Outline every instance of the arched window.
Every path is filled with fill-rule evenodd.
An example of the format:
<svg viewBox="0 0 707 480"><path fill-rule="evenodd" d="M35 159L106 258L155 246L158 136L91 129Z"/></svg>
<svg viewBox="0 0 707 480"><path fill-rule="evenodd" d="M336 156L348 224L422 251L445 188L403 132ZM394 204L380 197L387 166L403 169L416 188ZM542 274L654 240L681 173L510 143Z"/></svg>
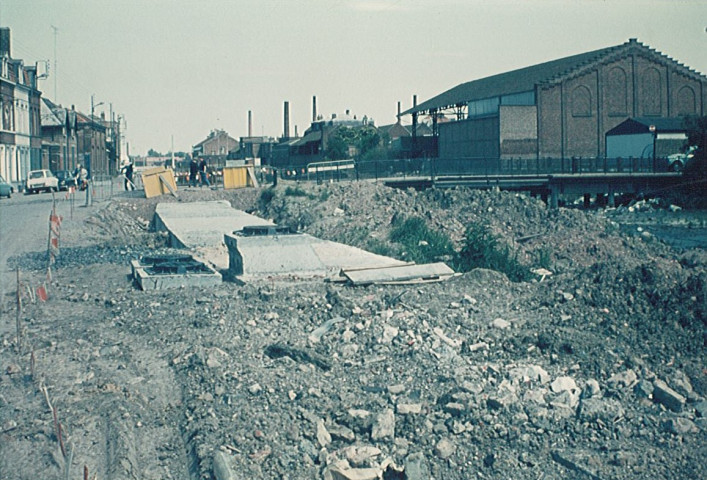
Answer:
<svg viewBox="0 0 707 480"><path fill-rule="evenodd" d="M696 112L696 96L694 90L689 86L684 86L680 88L677 94L677 113L680 115L694 115Z"/></svg>
<svg viewBox="0 0 707 480"><path fill-rule="evenodd" d="M591 100L591 91L585 86L579 86L573 90L571 98L571 108L572 116L577 117L586 117L592 115Z"/></svg>
<svg viewBox="0 0 707 480"><path fill-rule="evenodd" d="M626 116L628 111L627 106L628 95L627 94L627 76L624 70L618 66L610 70L607 76L606 89L607 110L609 115L618 116Z"/></svg>
<svg viewBox="0 0 707 480"><path fill-rule="evenodd" d="M662 114L661 109L662 105L661 98L662 84L660 72L655 68L652 67L645 70L642 77L641 101L642 111L642 115L653 116L658 116Z"/></svg>

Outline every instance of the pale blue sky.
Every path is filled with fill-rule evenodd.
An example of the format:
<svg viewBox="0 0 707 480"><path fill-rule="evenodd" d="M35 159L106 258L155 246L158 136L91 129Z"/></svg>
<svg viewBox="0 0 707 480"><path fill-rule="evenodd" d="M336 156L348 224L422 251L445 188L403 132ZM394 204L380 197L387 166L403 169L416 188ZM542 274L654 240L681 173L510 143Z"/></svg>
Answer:
<svg viewBox="0 0 707 480"><path fill-rule="evenodd" d="M175 150L189 150L215 128L222 128L236 138L247 135L247 111L253 111L253 135L280 136L283 131L283 101L290 101L291 135L296 124L301 135L311 120L313 94L317 97L318 111L326 117L350 109L353 115L372 117L378 125L394 123L398 100L406 110L416 93L420 102L463 82L562 57L614 45L634 38L705 74L707 70L707 1L651 0L563 0L369 0L1 0L0 24L12 28L12 54L29 64L50 59L52 75L39 86L47 97L54 100L54 78L58 102L89 113L91 93L98 102L104 102L126 118L130 154L144 154L148 148L168 152L173 134ZM57 68L54 72L54 35L51 25L57 27Z"/></svg>

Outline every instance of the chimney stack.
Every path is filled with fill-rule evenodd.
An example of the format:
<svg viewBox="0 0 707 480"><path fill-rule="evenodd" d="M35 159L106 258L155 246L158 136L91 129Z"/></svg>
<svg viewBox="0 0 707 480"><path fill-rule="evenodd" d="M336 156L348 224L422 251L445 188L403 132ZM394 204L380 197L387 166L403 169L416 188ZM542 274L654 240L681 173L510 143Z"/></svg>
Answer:
<svg viewBox="0 0 707 480"><path fill-rule="evenodd" d="M397 123L400 124L401 122L401 103L399 100L397 103Z"/></svg>
<svg viewBox="0 0 707 480"><path fill-rule="evenodd" d="M288 139L290 138L289 131L290 127L289 126L290 117L289 119L289 102L285 100L284 105L284 128L283 137L284 139Z"/></svg>
<svg viewBox="0 0 707 480"><path fill-rule="evenodd" d="M312 122L315 122L317 119L317 111L316 96L313 96L312 105Z"/></svg>
<svg viewBox="0 0 707 480"><path fill-rule="evenodd" d="M11 53L11 32L9 27L2 27L0 30L0 57L5 56L12 58Z"/></svg>
<svg viewBox="0 0 707 480"><path fill-rule="evenodd" d="M415 95L417 94L413 95L413 108L417 107L417 95Z"/></svg>
<svg viewBox="0 0 707 480"><path fill-rule="evenodd" d="M252 112L250 109L248 112L248 137L252 137Z"/></svg>

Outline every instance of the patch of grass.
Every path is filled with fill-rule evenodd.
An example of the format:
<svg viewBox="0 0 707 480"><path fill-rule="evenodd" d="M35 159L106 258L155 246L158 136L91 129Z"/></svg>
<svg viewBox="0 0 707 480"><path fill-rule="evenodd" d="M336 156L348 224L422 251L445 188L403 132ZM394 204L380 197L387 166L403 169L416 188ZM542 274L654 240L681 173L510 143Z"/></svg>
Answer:
<svg viewBox="0 0 707 480"><path fill-rule="evenodd" d="M429 229L424 219L417 217L411 217L396 220L390 235L390 240L403 245L405 251L404 254L405 259L419 263L426 263L438 261L445 257L453 257L455 253L450 238L443 233Z"/></svg>
<svg viewBox="0 0 707 480"><path fill-rule="evenodd" d="M464 245L456 257L455 268L459 271L469 271L475 268L484 268L502 272L512 281L527 281L530 275L528 269L520 263L516 252L508 246L503 244L490 230L485 224L472 224L467 228Z"/></svg>
<svg viewBox="0 0 707 480"><path fill-rule="evenodd" d="M288 186L285 190L284 194L287 196L303 197L307 196L307 194L303 189L298 186L294 187Z"/></svg>

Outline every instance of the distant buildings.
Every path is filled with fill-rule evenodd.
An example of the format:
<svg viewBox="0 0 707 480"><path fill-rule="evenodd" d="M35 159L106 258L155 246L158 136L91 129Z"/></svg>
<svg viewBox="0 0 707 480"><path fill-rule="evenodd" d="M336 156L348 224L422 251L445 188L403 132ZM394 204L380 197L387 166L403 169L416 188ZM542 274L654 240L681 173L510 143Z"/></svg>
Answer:
<svg viewBox="0 0 707 480"><path fill-rule="evenodd" d="M212 130L206 138L192 147L192 156L205 159L211 167L224 166L230 152L239 146L239 142L223 130Z"/></svg>

